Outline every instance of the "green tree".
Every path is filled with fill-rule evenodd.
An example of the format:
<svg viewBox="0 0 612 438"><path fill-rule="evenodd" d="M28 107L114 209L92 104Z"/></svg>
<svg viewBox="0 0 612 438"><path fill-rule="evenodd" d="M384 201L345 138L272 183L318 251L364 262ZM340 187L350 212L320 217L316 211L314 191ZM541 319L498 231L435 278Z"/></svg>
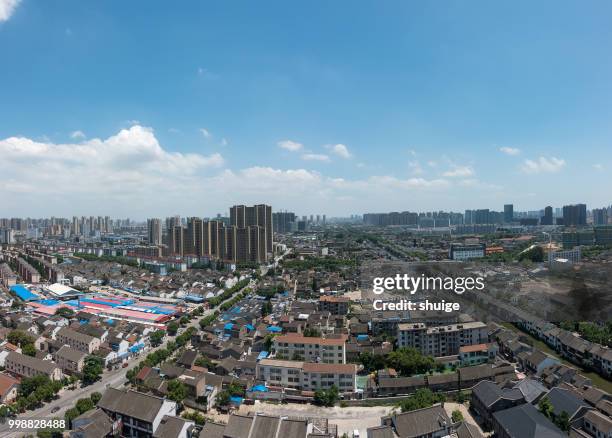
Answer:
<svg viewBox="0 0 612 438"><path fill-rule="evenodd" d="M570 418L568 412L564 411L562 411L559 416L556 417L554 423L562 430L566 432L568 432L570 428Z"/></svg>
<svg viewBox="0 0 612 438"><path fill-rule="evenodd" d="M29 344L34 344L34 338L29 334L21 330L14 330L9 332L7 336L7 340L14 345L22 347Z"/></svg>
<svg viewBox="0 0 612 438"><path fill-rule="evenodd" d="M321 406L325 406L330 407L335 405L339 398L339 392L337 387L334 384L332 387L326 390L322 389L315 391L314 398L314 403Z"/></svg>
<svg viewBox="0 0 612 438"><path fill-rule="evenodd" d="M22 353L29 356L33 357L36 355L36 351L37 351L34 345L35 344L25 344L22 348Z"/></svg>
<svg viewBox="0 0 612 438"><path fill-rule="evenodd" d="M544 414L548 419L552 418L553 413L553 409L554 409L548 397L544 397L538 402L538 407L542 414Z"/></svg>
<svg viewBox="0 0 612 438"><path fill-rule="evenodd" d="M204 355L201 355L196 359L195 364L197 366L204 367L209 369L213 368L214 364L213 363L208 357Z"/></svg>
<svg viewBox="0 0 612 438"><path fill-rule="evenodd" d="M93 392L90 396L90 398L94 404L95 406L99 402L102 397L102 394L98 392Z"/></svg>
<svg viewBox="0 0 612 438"><path fill-rule="evenodd" d="M178 403L182 402L186 398L187 394L187 389L184 383L176 379L168 381L168 398Z"/></svg>
<svg viewBox="0 0 612 438"><path fill-rule="evenodd" d="M464 392L463 391L459 391L456 398L457 403L463 404L466 400L466 396Z"/></svg>
<svg viewBox="0 0 612 438"><path fill-rule="evenodd" d="M74 407L67 410L64 415L67 424L67 428L72 428L72 420L80 415L79 410L75 407Z"/></svg>
<svg viewBox="0 0 612 438"><path fill-rule="evenodd" d="M100 377L103 371L103 364L102 359L96 356L89 356L85 358L85 363L83 367L82 374L83 378L82 379L84 384L87 385L91 384L97 381Z"/></svg>
<svg viewBox="0 0 612 438"><path fill-rule="evenodd" d="M170 336L176 336L179 327L177 323L175 321L171 321L167 326L167 331Z"/></svg>
<svg viewBox="0 0 612 438"><path fill-rule="evenodd" d="M429 407L436 403L442 402L445 398L443 394L434 394L429 388L423 388L418 390L411 396L407 399L400 401L400 407L402 412L406 412Z"/></svg>
<svg viewBox="0 0 612 438"><path fill-rule="evenodd" d="M40 438L62 438L63 436L63 430L58 428L57 429L51 428L47 428L43 429L39 429L37 430L37 434L36 436Z"/></svg>
<svg viewBox="0 0 612 438"><path fill-rule="evenodd" d="M60 307L55 311L55 315L60 316L66 318L72 318L75 314L74 310L71 309L67 307Z"/></svg>
<svg viewBox="0 0 612 438"><path fill-rule="evenodd" d="M435 361L432 357L423 355L417 350L413 348L402 348L388 354L387 359L387 366L395 369L402 375L407 376L411 376L415 374L425 374L434 368Z"/></svg>
<svg viewBox="0 0 612 438"><path fill-rule="evenodd" d="M463 415L460 410L456 410L452 411L452 416L451 416L453 423L457 423L463 421L464 419Z"/></svg>
<svg viewBox="0 0 612 438"><path fill-rule="evenodd" d="M79 414L82 414L94 408L95 407L94 403L91 398L80 398L76 403L76 407L79 412Z"/></svg>
<svg viewBox="0 0 612 438"><path fill-rule="evenodd" d="M158 330L150 334L149 338L152 345L152 346L156 347L162 344L163 338L165 334L163 330Z"/></svg>
<svg viewBox="0 0 612 438"><path fill-rule="evenodd" d="M219 392L216 397L216 405L221 407L229 405L231 396L229 392L226 390Z"/></svg>
<svg viewBox="0 0 612 438"><path fill-rule="evenodd" d="M359 360L364 367L366 372L371 372L379 370L384 369L386 365L386 360L384 355L378 354L373 354L369 352L364 352L359 354Z"/></svg>

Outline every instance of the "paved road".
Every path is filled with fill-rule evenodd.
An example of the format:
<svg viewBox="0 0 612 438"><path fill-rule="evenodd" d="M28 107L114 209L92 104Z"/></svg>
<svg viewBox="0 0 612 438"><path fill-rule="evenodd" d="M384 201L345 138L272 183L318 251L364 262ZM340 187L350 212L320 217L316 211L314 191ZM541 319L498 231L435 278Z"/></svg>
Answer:
<svg viewBox="0 0 612 438"><path fill-rule="evenodd" d="M65 389L60 392L60 398L52 401L33 411L29 411L18 415L16 419L45 419L58 418L63 419L65 411L75 406L77 399L89 397L94 392L98 392L103 393L109 387L119 388L123 386L127 381L126 375L127 371L135 368L140 361L148 354L159 349L164 348L169 340L173 340L175 338L166 336L163 342L160 346L146 350L139 356L129 361L127 367L109 371L105 371L101 380L89 386L72 390ZM26 434L23 432L10 432L8 424L0 425L0 436L3 438L15 438L22 437L26 435L35 435L35 431ZM214 308L207 310L203 315L192 320L183 330L191 326L199 327L199 320L204 317L209 315L218 309L224 303L232 299L232 296ZM245 288L254 286L252 280ZM56 412L50 412L55 408L60 407Z"/></svg>

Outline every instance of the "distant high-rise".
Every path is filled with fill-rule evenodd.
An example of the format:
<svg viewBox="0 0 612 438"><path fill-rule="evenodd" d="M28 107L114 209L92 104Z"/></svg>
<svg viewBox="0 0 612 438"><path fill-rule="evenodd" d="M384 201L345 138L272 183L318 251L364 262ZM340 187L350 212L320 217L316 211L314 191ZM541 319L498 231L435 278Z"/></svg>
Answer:
<svg viewBox="0 0 612 438"><path fill-rule="evenodd" d="M266 260L273 251L273 216L271 206L259 204L251 207L242 205L236 205L230 208L230 225L236 227L237 231L236 248L235 250L237 255L245 254L243 250L240 246L244 242L249 249L247 259L238 261L255 261ZM245 228L249 228L246 234L239 230ZM262 228L257 231L251 228L253 226ZM253 242L256 238L257 242ZM260 250L263 253L259 254ZM254 251L258 253L251 253Z"/></svg>
<svg viewBox="0 0 612 438"><path fill-rule="evenodd" d="M273 216L273 231L276 233L286 233L291 232L293 227L296 222L296 217L295 213L289 212L274 212L272 218Z"/></svg>
<svg viewBox="0 0 612 438"><path fill-rule="evenodd" d="M487 224L491 223L489 211L489 209L479 209L474 212L473 224Z"/></svg>
<svg viewBox="0 0 612 438"><path fill-rule="evenodd" d="M147 220L147 228L148 242L152 245L160 245L162 242L162 224L161 219L156 218L152 218Z"/></svg>
<svg viewBox="0 0 612 438"><path fill-rule="evenodd" d="M547 206L544 210L544 214L541 218L540 224L543 225L553 225L553 210L551 206Z"/></svg>
<svg viewBox="0 0 612 438"><path fill-rule="evenodd" d="M513 204L505 204L504 207L504 222L506 223L510 223L512 222L514 217L513 208Z"/></svg>
<svg viewBox="0 0 612 438"><path fill-rule="evenodd" d="M587 217L586 212L586 204L575 204L573 205L569 205L563 206L563 224L566 226L577 226L586 225L586 221Z"/></svg>
<svg viewBox="0 0 612 438"><path fill-rule="evenodd" d="M600 225L607 225L608 221L608 213L606 208L602 208L600 209L594 209L592 210L593 220L593 225L599 226Z"/></svg>

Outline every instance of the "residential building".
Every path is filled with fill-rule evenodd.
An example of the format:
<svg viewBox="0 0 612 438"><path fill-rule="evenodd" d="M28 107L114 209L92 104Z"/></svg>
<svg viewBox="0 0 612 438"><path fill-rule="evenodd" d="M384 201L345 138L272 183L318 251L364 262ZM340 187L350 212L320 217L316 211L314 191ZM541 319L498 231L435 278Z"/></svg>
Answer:
<svg viewBox="0 0 612 438"><path fill-rule="evenodd" d="M8 404L12 402L16 399L19 385L19 382L20 381L9 375L4 373L0 373L0 404Z"/></svg>
<svg viewBox="0 0 612 438"><path fill-rule="evenodd" d="M67 345L63 345L54 355L55 361L62 371L68 374L78 373L82 371L87 353L72 348Z"/></svg>
<svg viewBox="0 0 612 438"><path fill-rule="evenodd" d="M346 363L346 337L334 338L308 337L295 333L291 333L284 335L278 336L273 339L273 350L277 355L290 360L301 360L309 362L318 362L338 364Z"/></svg>
<svg viewBox="0 0 612 438"><path fill-rule="evenodd" d="M499 350L499 349L496 343L482 343L484 344L467 345L459 347L459 359L462 366L474 365L486 362L491 361L495 358Z"/></svg>
<svg viewBox="0 0 612 438"><path fill-rule="evenodd" d="M381 418L381 426L391 428L398 438L440 438L449 436L452 431L452 422L445 410L441 405L435 405L431 407L395 414L391 416Z"/></svg>
<svg viewBox="0 0 612 438"><path fill-rule="evenodd" d="M568 438L563 432L531 404L526 403L509 409L499 411L493 414L493 429L497 438L540 438L544 437L549 438Z"/></svg>
<svg viewBox="0 0 612 438"><path fill-rule="evenodd" d="M586 206L585 204L575 204L573 205L569 205L563 206L563 225L567 227L568 226L579 226L586 225L587 221Z"/></svg>
<svg viewBox="0 0 612 438"><path fill-rule="evenodd" d="M504 222L506 223L510 223L512 222L514 217L513 208L513 204L505 204L504 207Z"/></svg>
<svg viewBox="0 0 612 438"><path fill-rule="evenodd" d="M335 385L342 392L347 393L354 392L356 387L356 366L353 364L330 364L270 359L262 359L257 364L256 376L258 380L267 382L270 386L280 386L299 390L314 391L318 389L328 389Z"/></svg>
<svg viewBox="0 0 612 438"><path fill-rule="evenodd" d="M469 322L461 324L453 324L444 326L428 327L423 323L406 323L398 325L397 336L398 347L408 347L415 348L423 354L437 357L453 355L459 354L460 347L488 343L488 337L487 326L481 322Z"/></svg>
<svg viewBox="0 0 612 438"><path fill-rule="evenodd" d="M42 360L15 352L10 352L5 360L5 369L11 373L23 377L31 377L39 375L43 375L47 376L52 380L61 380L62 376L61 369L54 362Z"/></svg>
<svg viewBox="0 0 612 438"><path fill-rule="evenodd" d="M348 297L329 295L324 295L319 298L319 311L328 311L334 315L344 315L348 314L350 305L350 300Z"/></svg>
<svg viewBox="0 0 612 438"><path fill-rule="evenodd" d="M157 218L147 219L147 229L148 243L151 245L162 245L162 220Z"/></svg>
<svg viewBox="0 0 612 438"><path fill-rule="evenodd" d="M121 429L121 436L128 437L139 437L153 438L165 415L175 416L177 406L175 402L165 399L131 390L125 391L110 387L105 391L97 406L103 410L113 421L120 425Z"/></svg>
<svg viewBox="0 0 612 438"><path fill-rule="evenodd" d="M525 399L521 391L515 388L502 388L494 382L487 380L483 380L477 384L472 388L471 401L470 407L476 412L486 427L491 427L493 419L492 417L494 413L503 410L525 403Z"/></svg>
<svg viewBox="0 0 612 438"><path fill-rule="evenodd" d="M99 338L75 331L66 327L62 327L56 335L56 340L77 350L90 354L97 350L100 346L101 342Z"/></svg>
<svg viewBox="0 0 612 438"><path fill-rule="evenodd" d="M450 247L449 254L449 258L452 260L461 261L479 258L483 258L486 253L486 246L484 243L480 244L457 244L453 243Z"/></svg>

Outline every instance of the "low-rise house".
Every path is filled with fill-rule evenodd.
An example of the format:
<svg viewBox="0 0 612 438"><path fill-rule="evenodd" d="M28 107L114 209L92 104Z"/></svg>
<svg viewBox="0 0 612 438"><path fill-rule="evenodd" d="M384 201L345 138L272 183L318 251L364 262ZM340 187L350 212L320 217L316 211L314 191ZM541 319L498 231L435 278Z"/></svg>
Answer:
<svg viewBox="0 0 612 438"><path fill-rule="evenodd" d="M553 415L556 417L560 416L563 411L567 413L571 422L572 422L583 416L590 408L588 404L587 404L580 398L567 389L559 388L553 388L544 396L551 402L553 409Z"/></svg>
<svg viewBox="0 0 612 438"><path fill-rule="evenodd" d="M431 407L407 412L400 413L387 417L381 418L381 426L390 426L399 438L427 438L444 437L450 435L452 431L452 421L448 416L444 408L439 405L435 405Z"/></svg>
<svg viewBox="0 0 612 438"><path fill-rule="evenodd" d="M555 425L532 405L527 403L508 409L499 411L493 414L493 428L496 437L501 438L567 438L567 436Z"/></svg>
<svg viewBox="0 0 612 438"><path fill-rule="evenodd" d="M594 410L590 410L578 421L573 422L570 431L570 438L583 438L587 437L600 438L608 438L612 436L612 419L608 416Z"/></svg>
<svg viewBox="0 0 612 438"><path fill-rule="evenodd" d="M525 403L525 398L519 389L510 389L502 388L493 382L484 380L486 381L482 381L472 388L471 401L470 407L479 417L481 422L488 428L492 427L493 420L492 416L496 412L511 408Z"/></svg>
<svg viewBox="0 0 612 438"><path fill-rule="evenodd" d="M596 344L591 348L590 353L591 358L593 367L600 372L603 376L608 377L612 377L612 349L601 346Z"/></svg>
<svg viewBox="0 0 612 438"><path fill-rule="evenodd" d="M542 397L547 393L547 388L543 384L538 381L534 379L529 378L525 378L512 386L517 389L521 392L527 403L537 404Z"/></svg>
<svg viewBox="0 0 612 438"><path fill-rule="evenodd" d="M230 415L227 425L220 424L211 422L207 422L200 433L199 438L307 438L307 436L325 438L329 437L327 428L321 429L319 424L317 434L312 433L315 429L309 420L258 414L252 416L246 415L235 415Z"/></svg>
<svg viewBox="0 0 612 438"><path fill-rule="evenodd" d="M427 381L427 385L429 389L435 392L440 391L453 391L459 389L459 377L457 372L453 372L451 373L430 375L426 376Z"/></svg>
<svg viewBox="0 0 612 438"><path fill-rule="evenodd" d="M71 421L72 425L72 429L70 432L70 438L95 438L116 436L115 432L117 426L113 421L102 409L96 409L85 412Z"/></svg>
<svg viewBox="0 0 612 438"><path fill-rule="evenodd" d="M0 373L0 404L8 404L12 402L16 399L18 390L19 381L8 374Z"/></svg>
<svg viewBox="0 0 612 438"><path fill-rule="evenodd" d="M496 343L485 343L459 347L459 359L462 366L475 365L491 361L495 359L499 349Z"/></svg>
<svg viewBox="0 0 612 438"><path fill-rule="evenodd" d="M411 377L379 377L377 387L377 392L379 396L386 396L410 394L414 393L417 390L426 386L425 378L422 376L415 376Z"/></svg>
<svg viewBox="0 0 612 438"><path fill-rule="evenodd" d="M90 335L78 332L67 327L63 327L56 333L56 339L61 342L77 350L91 354L100 347L101 341L100 339Z"/></svg>
<svg viewBox="0 0 612 438"><path fill-rule="evenodd" d="M153 435L153 438L191 438L195 423L179 417L166 415L162 419L159 425Z"/></svg>
<svg viewBox="0 0 612 438"><path fill-rule="evenodd" d="M525 369L534 373L538 376L547 368L551 366L556 365L560 363L558 359L552 356L548 355L537 349L534 349L530 354L526 356L522 364Z"/></svg>
<svg viewBox="0 0 612 438"><path fill-rule="evenodd" d="M80 373L82 371L87 354L86 353L72 348L64 344L54 355L55 361L62 371L68 374Z"/></svg>
<svg viewBox="0 0 612 438"><path fill-rule="evenodd" d="M167 415L176 416L176 403L172 401L154 396L130 390L126 391L119 390L111 387L107 389L98 403L98 407L102 409L115 422L120 422L122 436L152 437L161 423L162 419Z"/></svg>
<svg viewBox="0 0 612 438"><path fill-rule="evenodd" d="M488 380L495 381L495 374L494 370L492 366L488 364L483 364L481 365L471 366L460 368L457 371L459 375L460 385L461 389L471 388L478 383L484 380Z"/></svg>
<svg viewBox="0 0 612 438"><path fill-rule="evenodd" d="M23 377L31 377L39 375L46 375L52 380L61 380L62 376L61 369L53 362L42 360L15 352L11 352L6 358L5 363L5 369L11 373Z"/></svg>

